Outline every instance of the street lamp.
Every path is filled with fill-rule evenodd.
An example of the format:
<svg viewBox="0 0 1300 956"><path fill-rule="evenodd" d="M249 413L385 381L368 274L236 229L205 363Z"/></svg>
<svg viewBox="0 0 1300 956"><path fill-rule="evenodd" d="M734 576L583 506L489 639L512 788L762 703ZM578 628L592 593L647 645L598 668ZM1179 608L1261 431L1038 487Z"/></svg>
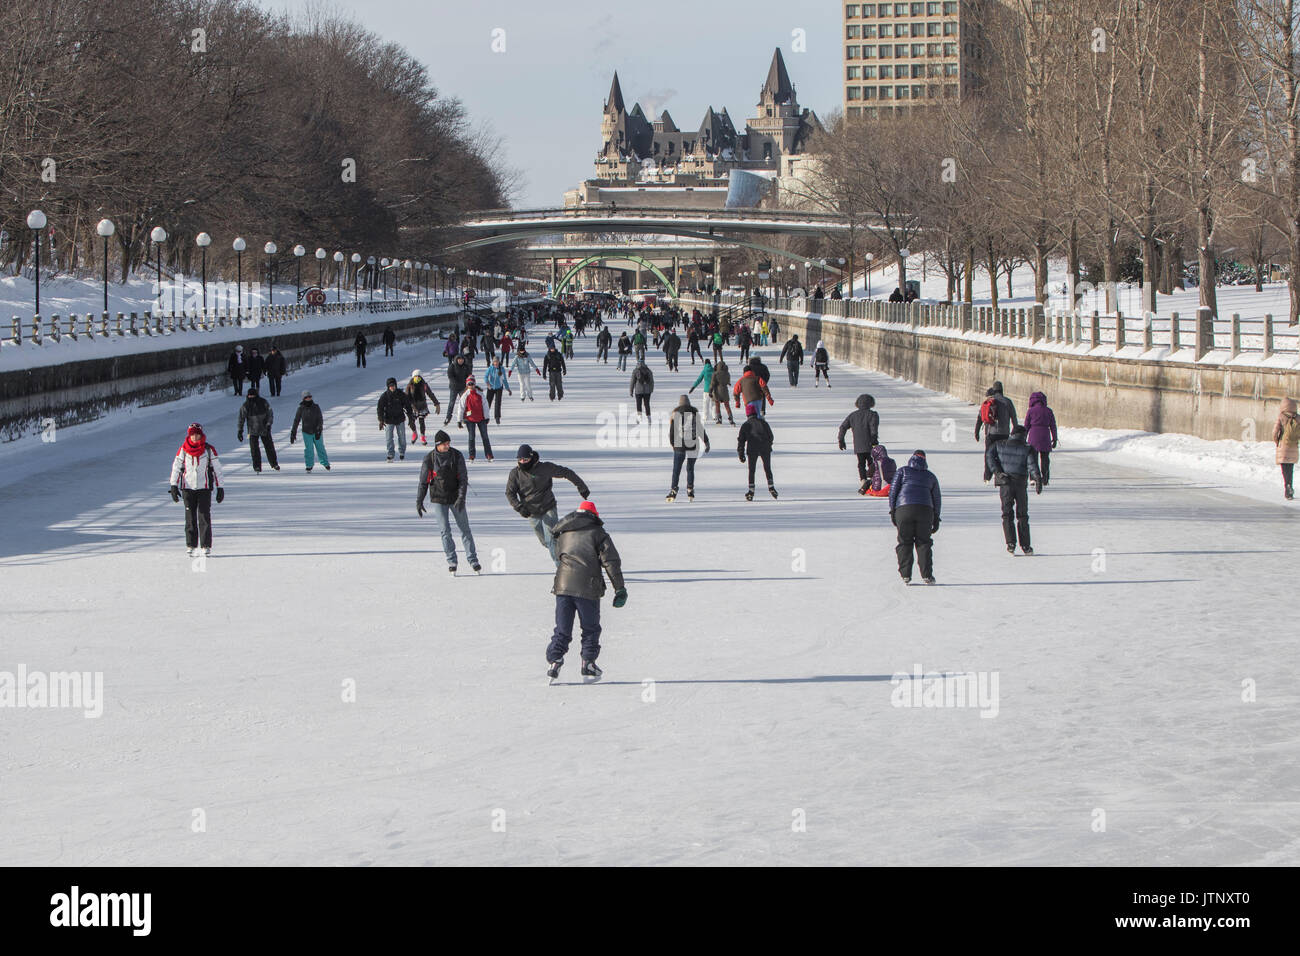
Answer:
<svg viewBox="0 0 1300 956"><path fill-rule="evenodd" d="M354 289L354 304L358 298L358 289L357 289L359 270L359 265L361 261L361 257L359 253L353 253L350 258L353 265L353 269L354 279L353 283Z"/></svg>
<svg viewBox="0 0 1300 956"><path fill-rule="evenodd" d="M844 257L838 257L837 263L841 268L840 273L842 277L843 271L842 267L845 265L846 261ZM851 277L850 278L850 287L848 291L848 298L852 298Z"/></svg>
<svg viewBox="0 0 1300 956"><path fill-rule="evenodd" d="M318 279L317 288L321 288L323 284L323 263L327 255L326 250L318 247L314 254L318 261Z"/></svg>
<svg viewBox="0 0 1300 956"><path fill-rule="evenodd" d="M206 287L206 263L207 249L211 242L211 238L209 234L205 232L201 232L195 238L196 244L200 247L201 251L202 270L201 274L203 302L203 307L205 318L207 310Z"/></svg>
<svg viewBox="0 0 1300 956"><path fill-rule="evenodd" d="M382 295L385 300L387 297L387 286L388 270L393 261L387 258L380 259L382 288Z"/></svg>
<svg viewBox="0 0 1300 956"><path fill-rule="evenodd" d="M100 220L96 227L97 234L103 238L104 265L103 270L103 312L108 313L108 239L115 234L115 224L110 220L106 218Z"/></svg>
<svg viewBox="0 0 1300 956"><path fill-rule="evenodd" d="M366 261L368 269L368 279L369 301L373 303L373 295L376 259L374 256L369 256Z"/></svg>
<svg viewBox="0 0 1300 956"><path fill-rule="evenodd" d="M336 251L333 257L333 259L336 264L336 304L341 302L341 277L343 269L344 255L341 251Z"/></svg>
<svg viewBox="0 0 1300 956"><path fill-rule="evenodd" d="M268 241L263 248L267 256L268 297L268 306L273 304L273 279L272 275L273 261L272 257L277 253L278 249L276 245L273 241Z"/></svg>
<svg viewBox="0 0 1300 956"><path fill-rule="evenodd" d="M232 244L232 248L237 254L237 319L242 316L242 253L247 247L245 240L241 237L237 237Z"/></svg>
<svg viewBox="0 0 1300 956"><path fill-rule="evenodd" d="M403 267L407 272L407 281L408 285L415 284L415 278L413 272L413 264L412 260L408 259L403 262Z"/></svg>
<svg viewBox="0 0 1300 956"><path fill-rule="evenodd" d="M151 230L150 239L155 244L156 255L157 277L157 291L160 307L162 302L161 267L161 245L167 239L167 234L164 228L160 226L156 226Z"/></svg>
<svg viewBox="0 0 1300 956"><path fill-rule="evenodd" d="M301 302L301 261L306 252L305 247L299 244L293 248L293 252L297 260L296 287L296 297L295 302Z"/></svg>
<svg viewBox="0 0 1300 956"><path fill-rule="evenodd" d="M865 257L867 269L868 297L870 300L871 296L871 276L872 264L874 257L872 253L866 253Z"/></svg>
<svg viewBox="0 0 1300 956"><path fill-rule="evenodd" d="M903 248L898 250L900 260L899 267L899 289L906 302L906 260L910 253L909 248Z"/></svg>

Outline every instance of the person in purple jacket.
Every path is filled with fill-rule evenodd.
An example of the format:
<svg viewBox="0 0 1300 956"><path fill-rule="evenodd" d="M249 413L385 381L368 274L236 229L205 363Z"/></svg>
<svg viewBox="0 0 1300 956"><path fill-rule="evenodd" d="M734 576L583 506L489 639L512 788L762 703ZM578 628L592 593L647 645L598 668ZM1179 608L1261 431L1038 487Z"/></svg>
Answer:
<svg viewBox="0 0 1300 956"><path fill-rule="evenodd" d="M1041 392L1033 392L1029 399L1029 408L1025 416L1024 423L1028 431L1027 442L1038 456L1039 471L1042 477L1042 483L1045 487L1049 482L1050 451L1057 447L1058 439L1057 425L1053 411L1048 406L1045 394Z"/></svg>

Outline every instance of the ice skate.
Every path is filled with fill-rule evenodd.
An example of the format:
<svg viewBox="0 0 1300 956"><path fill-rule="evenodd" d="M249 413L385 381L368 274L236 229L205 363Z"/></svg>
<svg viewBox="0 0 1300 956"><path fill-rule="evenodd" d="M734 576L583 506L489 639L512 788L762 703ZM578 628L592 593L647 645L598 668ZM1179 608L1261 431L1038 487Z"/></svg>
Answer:
<svg viewBox="0 0 1300 956"><path fill-rule="evenodd" d="M603 672L594 661L586 661L584 660L582 664L581 673L584 679L584 683L593 683L601 679Z"/></svg>
<svg viewBox="0 0 1300 956"><path fill-rule="evenodd" d="M778 491L773 485L769 485L768 489L773 499L778 499Z"/></svg>
<svg viewBox="0 0 1300 956"><path fill-rule="evenodd" d="M673 489L666 495L665 499L668 503L674 502L677 496L677 489Z"/></svg>
<svg viewBox="0 0 1300 956"><path fill-rule="evenodd" d="M547 669L547 675L553 685L558 679L563 663L562 659L558 661L550 662Z"/></svg>
<svg viewBox="0 0 1300 956"><path fill-rule="evenodd" d="M745 499L748 501L752 501L754 498L754 491L751 487L745 494Z"/></svg>

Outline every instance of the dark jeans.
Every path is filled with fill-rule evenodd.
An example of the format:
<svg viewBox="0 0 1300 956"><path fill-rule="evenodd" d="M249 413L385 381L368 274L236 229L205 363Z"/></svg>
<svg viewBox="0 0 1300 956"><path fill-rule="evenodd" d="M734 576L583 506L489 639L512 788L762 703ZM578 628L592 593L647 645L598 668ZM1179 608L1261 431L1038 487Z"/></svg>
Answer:
<svg viewBox="0 0 1300 956"><path fill-rule="evenodd" d="M1284 489L1292 487L1293 483L1294 463L1283 463L1280 465L1284 482Z"/></svg>
<svg viewBox="0 0 1300 956"><path fill-rule="evenodd" d="M857 453L858 472L860 479L864 482L870 481L874 474L874 463L871 459L869 453Z"/></svg>
<svg viewBox="0 0 1300 956"><path fill-rule="evenodd" d="M231 375L235 395L243 395L243 375Z"/></svg>
<svg viewBox="0 0 1300 956"><path fill-rule="evenodd" d="M280 396L282 391L282 376L276 375L268 375L268 384L271 396Z"/></svg>
<svg viewBox="0 0 1300 956"><path fill-rule="evenodd" d="M248 385L249 389L260 391L260 375L256 376L250 375L248 381Z"/></svg>
<svg viewBox="0 0 1300 956"><path fill-rule="evenodd" d="M797 388L800 370L800 365L795 362L787 362L787 367L790 385Z"/></svg>
<svg viewBox="0 0 1300 956"><path fill-rule="evenodd" d="M678 370L678 353L675 352L667 354L667 365L670 370Z"/></svg>
<svg viewBox="0 0 1300 956"><path fill-rule="evenodd" d="M597 362L603 360L607 364L608 361L609 345L603 345L598 347L596 358Z"/></svg>
<svg viewBox="0 0 1300 956"><path fill-rule="evenodd" d="M932 530L934 518L933 507L926 505L904 505L897 508L894 515L897 528L897 541L896 552L900 577L911 579L913 566L913 550L922 578L933 577L933 553Z"/></svg>
<svg viewBox="0 0 1300 956"><path fill-rule="evenodd" d="M356 352L356 367L366 367L366 355L364 350L357 349Z"/></svg>
<svg viewBox="0 0 1300 956"><path fill-rule="evenodd" d="M547 662L562 661L571 643L575 612L579 618L582 632L581 645L583 661L596 661L600 652L599 640L602 630L600 619L600 605L598 600L567 595L556 595L555 629L546 654Z"/></svg>
<svg viewBox="0 0 1300 956"><path fill-rule="evenodd" d="M501 405L501 399L505 388L488 388L486 397L485 412L493 417L496 423L500 425Z"/></svg>
<svg viewBox="0 0 1300 956"><path fill-rule="evenodd" d="M750 489L753 490L756 466L760 458L770 487L774 484L770 461L771 451L765 453L759 454L750 453L747 458L748 466L748 484Z"/></svg>
<svg viewBox="0 0 1300 956"><path fill-rule="evenodd" d="M674 449L673 471L671 489L675 492L678 488L683 462L685 462L687 474L687 488L693 488L696 457L687 457L686 449Z"/></svg>
<svg viewBox="0 0 1300 956"><path fill-rule="evenodd" d="M564 398L563 376L559 371L550 373L549 380L549 393L552 400Z"/></svg>
<svg viewBox="0 0 1300 956"><path fill-rule="evenodd" d="M1050 451L1036 452L1038 456L1039 469L1043 484L1048 484L1050 477ZM1035 454L1032 450L1030 454Z"/></svg>
<svg viewBox="0 0 1300 956"><path fill-rule="evenodd" d="M1028 502L1028 477L1008 475L1006 484L999 487L1002 506L1002 518L1005 541L1008 547L1015 547L1018 538L1022 550L1031 548L1029 519L1027 510Z"/></svg>
<svg viewBox="0 0 1300 956"><path fill-rule="evenodd" d="M749 358L751 348L751 344L745 344L740 347L740 361L742 365L747 363Z"/></svg>
<svg viewBox="0 0 1300 956"><path fill-rule="evenodd" d="M265 447L267 460L273 468L278 467L278 461L272 437L269 433L262 436L250 434L249 441L254 469L259 472L262 468L262 460L261 451L258 438Z"/></svg>
<svg viewBox="0 0 1300 956"><path fill-rule="evenodd" d="M714 345L712 350L713 354L713 362L715 366L723 360L723 345Z"/></svg>
<svg viewBox="0 0 1300 956"><path fill-rule="evenodd" d="M694 365L696 356L698 355L702 364L704 360L698 344L698 343L690 345L689 352L692 366Z"/></svg>
<svg viewBox="0 0 1300 956"><path fill-rule="evenodd" d="M829 371L828 366L822 365L815 365L815 378L819 381L823 376L829 385Z"/></svg>
<svg viewBox="0 0 1300 956"><path fill-rule="evenodd" d="M390 343L385 343L385 356L389 356L394 355L394 344Z"/></svg>
<svg viewBox="0 0 1300 956"><path fill-rule="evenodd" d="M1001 434L991 434L985 431L985 453L984 480L989 481L992 476L992 472L988 464L988 449L998 442L1007 440L1010 436Z"/></svg>
<svg viewBox="0 0 1300 956"><path fill-rule="evenodd" d="M488 435L487 422L486 420L479 422L465 422L468 433L469 456L472 461L476 456L476 429L481 435L485 456L492 457L492 451Z"/></svg>
<svg viewBox="0 0 1300 956"><path fill-rule="evenodd" d="M212 543L211 518L211 507L212 493L211 489L195 490L185 489L182 494L185 507L185 530L187 547L201 547L210 548Z"/></svg>
<svg viewBox="0 0 1300 956"><path fill-rule="evenodd" d="M618 355L617 366L618 370L626 370L629 357L629 353L620 352Z"/></svg>
<svg viewBox="0 0 1300 956"><path fill-rule="evenodd" d="M643 409L648 419L650 416L650 395L635 395L636 407L638 416Z"/></svg>

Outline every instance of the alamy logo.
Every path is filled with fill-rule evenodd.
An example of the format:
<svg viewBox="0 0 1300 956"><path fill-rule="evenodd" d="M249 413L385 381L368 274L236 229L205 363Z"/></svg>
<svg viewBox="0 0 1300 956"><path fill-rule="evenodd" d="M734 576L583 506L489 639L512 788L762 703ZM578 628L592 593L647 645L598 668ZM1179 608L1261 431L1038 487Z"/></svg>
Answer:
<svg viewBox="0 0 1300 956"><path fill-rule="evenodd" d="M151 929L151 893L82 893L77 885L73 885L69 893L56 893L51 898L50 925L56 927L131 927L134 936L149 936Z"/></svg>
<svg viewBox="0 0 1300 956"><path fill-rule="evenodd" d="M16 672L0 671L0 708L61 708L83 709L86 719L99 718L103 712L103 672L58 672L28 671L26 665L19 665Z"/></svg>
<svg viewBox="0 0 1300 956"><path fill-rule="evenodd" d="M889 681L894 688L891 694L891 706L906 708L979 708L981 718L997 717L999 710L999 672L971 672L958 674L924 673L920 664L914 664L913 673L896 672Z"/></svg>
<svg viewBox="0 0 1300 956"><path fill-rule="evenodd" d="M669 426L668 416L661 413L655 420L643 420L642 416L634 411L630 412L626 404L620 403L617 413L607 411L599 413L596 420L597 427L596 444L597 448L668 448Z"/></svg>

